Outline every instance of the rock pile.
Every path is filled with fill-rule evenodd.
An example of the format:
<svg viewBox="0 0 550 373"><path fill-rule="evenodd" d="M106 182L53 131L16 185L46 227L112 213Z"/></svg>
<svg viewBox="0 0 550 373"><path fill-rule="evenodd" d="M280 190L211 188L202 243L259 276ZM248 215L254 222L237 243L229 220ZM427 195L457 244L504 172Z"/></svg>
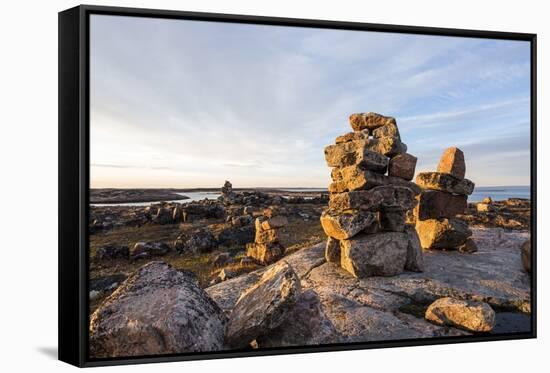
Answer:
<svg viewBox="0 0 550 373"><path fill-rule="evenodd" d="M288 219L282 214L280 209L273 208L269 208L264 211L264 215L256 218L255 223L255 237L254 242L246 245L247 251L247 256L251 257L261 264L269 264L274 262L281 258L284 253L284 249L279 240L279 233L280 229L288 224Z"/></svg>
<svg viewBox="0 0 550 373"><path fill-rule="evenodd" d="M224 184L221 189L221 199L225 201L230 202L234 201L235 197L235 193L233 191L231 182L226 180Z"/></svg>
<svg viewBox="0 0 550 373"><path fill-rule="evenodd" d="M437 172L425 172L417 175L416 182L423 190L418 199L418 204L414 211L416 222L416 228L423 249L457 249L463 252L476 252L477 248L473 240L469 238L472 234L467 223L454 217L464 213L467 207L467 199L474 189L474 183L465 178L466 167L463 152L455 147L449 147L443 154L439 163Z"/></svg>
<svg viewBox="0 0 550 373"><path fill-rule="evenodd" d="M421 191L411 180L414 176L417 158L407 153L407 147L401 140L395 119L374 113L351 114L349 119L353 132L337 137L334 145L330 145L325 148L325 158L328 166L333 168L331 175L333 181L329 187L330 197L329 206L321 216L321 224L328 238L325 254L327 261L338 263L353 275L360 278L372 276L392 276L400 273L405 269L422 270L422 255L416 231L405 224L405 213L416 206L415 196Z"/></svg>

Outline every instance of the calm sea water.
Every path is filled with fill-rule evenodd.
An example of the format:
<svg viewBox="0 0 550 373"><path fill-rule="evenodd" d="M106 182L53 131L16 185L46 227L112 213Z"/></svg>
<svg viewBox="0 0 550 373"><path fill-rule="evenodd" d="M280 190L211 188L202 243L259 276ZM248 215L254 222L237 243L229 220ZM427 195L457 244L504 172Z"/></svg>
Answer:
<svg viewBox="0 0 550 373"><path fill-rule="evenodd" d="M505 200L509 198L530 198L530 186L497 186L495 187L476 187L472 195L468 199L469 202L478 202L486 197L490 197L494 200ZM187 196L189 199L174 201L166 201L169 202L177 202L184 203L196 201L204 199L216 200L221 194L217 192L186 192L184 193L176 193L178 194ZM284 192L327 192L327 188L282 188L277 189ZM106 204L91 204L94 206L104 206L108 205L113 206L147 206L151 204L151 202L138 202L134 203Z"/></svg>
<svg viewBox="0 0 550 373"><path fill-rule="evenodd" d="M530 199L530 186L496 186L494 187L476 187L472 195L469 196L468 201L471 202L477 202L481 201L484 197L490 197L496 201L501 200L505 200L509 198L525 198Z"/></svg>

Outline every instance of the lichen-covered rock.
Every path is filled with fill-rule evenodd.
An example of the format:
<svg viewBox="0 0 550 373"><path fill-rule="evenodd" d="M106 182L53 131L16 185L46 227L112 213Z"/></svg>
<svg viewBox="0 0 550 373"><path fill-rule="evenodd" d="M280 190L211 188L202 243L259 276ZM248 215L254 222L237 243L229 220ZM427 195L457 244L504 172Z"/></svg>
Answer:
<svg viewBox="0 0 550 373"><path fill-rule="evenodd" d="M400 136L398 127L396 123L394 122L389 122L382 126L377 128L372 131L373 138L394 137L400 140Z"/></svg>
<svg viewBox="0 0 550 373"><path fill-rule="evenodd" d="M407 153L396 155L396 156L390 159L389 164L388 171L388 175L401 178L408 181L412 180L414 176L417 162L417 157L414 156Z"/></svg>
<svg viewBox="0 0 550 373"><path fill-rule="evenodd" d="M242 227L229 225L218 231L214 235L215 242L212 246L221 245L229 246L234 245L244 245L254 240L255 231L254 226L250 224L251 225L240 226Z"/></svg>
<svg viewBox="0 0 550 373"><path fill-rule="evenodd" d="M421 220L445 218L452 218L460 214L464 214L467 207L467 196L463 195L456 195L444 192L431 190L426 190L421 193L418 199L418 205L416 211L417 219Z"/></svg>
<svg viewBox="0 0 550 373"><path fill-rule="evenodd" d="M161 242L137 242L130 250L129 255L130 259L135 260L140 259L144 259L149 258L155 256L160 256L164 255L170 251L170 247L166 244Z"/></svg>
<svg viewBox="0 0 550 373"><path fill-rule="evenodd" d="M317 345L321 344L336 343L341 340L339 334L333 324L327 316L323 308L319 295L311 289L302 292L302 293L290 313L280 325L265 336L261 336L257 340L260 348L278 348L288 346L303 346L305 341L309 344Z"/></svg>
<svg viewBox="0 0 550 373"><path fill-rule="evenodd" d="M178 253L183 254L194 254L207 252L216 246L217 242L213 234L209 230L203 229L198 229L192 232L185 232L180 234L176 239L173 244L174 248Z"/></svg>
<svg viewBox="0 0 550 373"><path fill-rule="evenodd" d="M322 213L320 218L321 224L327 236L335 238L339 240L350 238L372 225L377 223L377 219L375 214L370 212L358 210L335 211L328 209Z"/></svg>
<svg viewBox="0 0 550 373"><path fill-rule="evenodd" d="M407 253L405 267L406 270L416 272L422 272L424 269L424 262L422 250L420 241L417 233L414 227L408 226L405 228L405 232L407 235L408 242L407 249Z"/></svg>
<svg viewBox="0 0 550 373"><path fill-rule="evenodd" d="M363 140L358 140L327 146L324 151L327 164L330 167L344 167L354 165L360 165L365 169L384 173L388 165L388 159L382 152L379 141L375 139L367 139Z"/></svg>
<svg viewBox="0 0 550 373"><path fill-rule="evenodd" d="M255 234L255 238L254 242L259 243L264 243L277 242L278 240L278 231L275 229L262 229L260 230L256 230Z"/></svg>
<svg viewBox="0 0 550 373"><path fill-rule="evenodd" d="M443 173L448 173L461 180L465 178L466 167L465 163L464 154L461 150L455 147L448 147L444 152L442 156L438 165L437 171Z"/></svg>
<svg viewBox="0 0 550 373"><path fill-rule="evenodd" d="M211 263L214 267L219 268L224 266L234 261L234 260L230 254L231 253L225 252L223 252L216 255L212 258Z"/></svg>
<svg viewBox="0 0 550 373"><path fill-rule="evenodd" d="M336 193L340 192L371 189L378 186L393 185L404 186L410 188L415 194L419 194L422 190L415 183L407 181L398 177L388 176L384 175L364 169L355 165L342 168L338 170L341 181L334 182L339 184Z"/></svg>
<svg viewBox="0 0 550 373"><path fill-rule="evenodd" d="M248 346L252 341L268 333L282 324L291 312L301 293L300 279L289 264L285 261L281 261L265 272L257 283L243 292L234 307L227 324L225 339L227 344L234 348L240 348Z"/></svg>
<svg viewBox="0 0 550 373"><path fill-rule="evenodd" d="M416 184L423 189L434 190L438 190L450 193L465 195L469 195L473 192L475 185L473 182L467 179L460 179L448 173L434 172L424 172L417 175L416 180Z"/></svg>
<svg viewBox="0 0 550 373"><path fill-rule="evenodd" d="M351 114L349 118L350 125L354 131L360 131L366 129L374 129L378 128L387 124L396 124L395 118L391 117L384 116L380 114L372 112L366 113L359 113Z"/></svg>
<svg viewBox="0 0 550 373"><path fill-rule="evenodd" d="M414 191L410 188L406 186L392 185L385 186L376 187L371 190L373 194L378 194L382 196L382 200L380 204L381 208L397 208L403 210L403 211L412 209L416 206L417 202Z"/></svg>
<svg viewBox="0 0 550 373"><path fill-rule="evenodd" d="M526 241L521 245L521 259L523 267L526 272L531 273L531 241L530 239Z"/></svg>
<svg viewBox="0 0 550 373"><path fill-rule="evenodd" d="M349 132L343 135L336 137L335 142L337 144L357 140L361 140L368 139L369 137L369 130L367 129L363 129L365 130Z"/></svg>
<svg viewBox="0 0 550 373"><path fill-rule="evenodd" d="M246 244L247 252L247 256L254 258L258 263L263 264L269 264L274 262L281 258L284 254L284 248L277 242L271 242L267 243L252 243Z"/></svg>
<svg viewBox="0 0 550 373"><path fill-rule="evenodd" d="M386 137L381 137L374 139L370 139L373 141L378 141L376 148L373 148L373 150L385 155L389 157L393 157L399 154L406 153L407 151L407 145L400 141L399 137L390 136Z"/></svg>
<svg viewBox="0 0 550 373"><path fill-rule="evenodd" d="M348 191L348 189L346 183L343 181L336 181L331 183L330 182L328 189L329 193L333 194L338 193L342 193Z"/></svg>
<svg viewBox="0 0 550 373"><path fill-rule="evenodd" d="M98 260L125 259L129 259L129 250L128 246L118 245L108 245L99 248L96 250L95 259Z"/></svg>
<svg viewBox="0 0 550 373"><path fill-rule="evenodd" d="M358 190L360 191L355 191L340 193L334 193L330 195L329 208L334 211L343 211L352 209L367 210L374 210L378 208L383 199L382 193L377 193L372 190Z"/></svg>
<svg viewBox="0 0 550 373"><path fill-rule="evenodd" d="M164 262L149 262L135 272L93 313L90 323L90 355L95 358L106 358L211 351L222 350L226 318L224 313L212 299L199 287L196 279L192 273L177 271Z"/></svg>
<svg viewBox="0 0 550 373"><path fill-rule="evenodd" d="M325 251L325 258L327 262L340 264L341 258L341 251L340 244L339 240L336 239L329 236L327 240Z"/></svg>
<svg viewBox="0 0 550 373"><path fill-rule="evenodd" d="M288 224L288 218L282 215L278 215L269 218L261 222L261 225L262 229L266 230L282 228Z"/></svg>
<svg viewBox="0 0 550 373"><path fill-rule="evenodd" d="M341 247L341 266L354 276L360 278L375 276L393 276L403 272L407 256L408 238L406 233L392 232L384 232L386 233L368 234L361 234L349 239L340 241Z"/></svg>
<svg viewBox="0 0 550 373"><path fill-rule="evenodd" d="M495 325L495 312L487 303L461 300L445 297L437 300L430 305L426 311L425 318L430 321L438 325L452 326L475 332L490 332Z"/></svg>
<svg viewBox="0 0 550 373"><path fill-rule="evenodd" d="M420 240L423 249L455 249L464 244L468 237L472 236L472 232L468 227L467 223L457 219L429 219L427 220L417 220L416 227Z"/></svg>

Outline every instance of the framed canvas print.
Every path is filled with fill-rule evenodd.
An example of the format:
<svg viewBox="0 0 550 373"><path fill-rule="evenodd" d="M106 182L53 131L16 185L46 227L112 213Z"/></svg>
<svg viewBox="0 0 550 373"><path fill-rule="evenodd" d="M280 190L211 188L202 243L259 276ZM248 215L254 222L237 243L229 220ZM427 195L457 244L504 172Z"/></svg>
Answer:
<svg viewBox="0 0 550 373"><path fill-rule="evenodd" d="M90 366L531 338L536 336L536 35L528 34L107 7L80 6L59 13L59 358L76 366Z"/></svg>

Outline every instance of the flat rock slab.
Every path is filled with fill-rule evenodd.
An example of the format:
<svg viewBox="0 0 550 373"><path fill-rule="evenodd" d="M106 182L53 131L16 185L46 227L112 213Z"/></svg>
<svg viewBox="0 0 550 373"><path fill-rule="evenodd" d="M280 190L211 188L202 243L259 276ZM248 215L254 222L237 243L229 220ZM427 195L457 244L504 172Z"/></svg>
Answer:
<svg viewBox="0 0 550 373"><path fill-rule="evenodd" d="M295 270L301 281L303 297L298 301L296 315L302 314L301 319L289 318L264 340L264 345L259 341L260 347L298 345L421 338L469 334L462 330L434 325L425 320L423 316L429 304L442 297L451 296L457 299L484 301L494 308L530 313L530 277L522 268L520 246L529 236L528 232L507 232L497 228L474 228L472 237L480 250L476 253L466 254L455 251L424 252L424 273L405 272L395 277L372 277L358 280L335 263L327 263L324 258L325 243L306 248L284 258ZM205 290L228 314L242 292L259 279L265 268L210 287ZM314 327L315 332L298 333L296 328L300 321Z"/></svg>

